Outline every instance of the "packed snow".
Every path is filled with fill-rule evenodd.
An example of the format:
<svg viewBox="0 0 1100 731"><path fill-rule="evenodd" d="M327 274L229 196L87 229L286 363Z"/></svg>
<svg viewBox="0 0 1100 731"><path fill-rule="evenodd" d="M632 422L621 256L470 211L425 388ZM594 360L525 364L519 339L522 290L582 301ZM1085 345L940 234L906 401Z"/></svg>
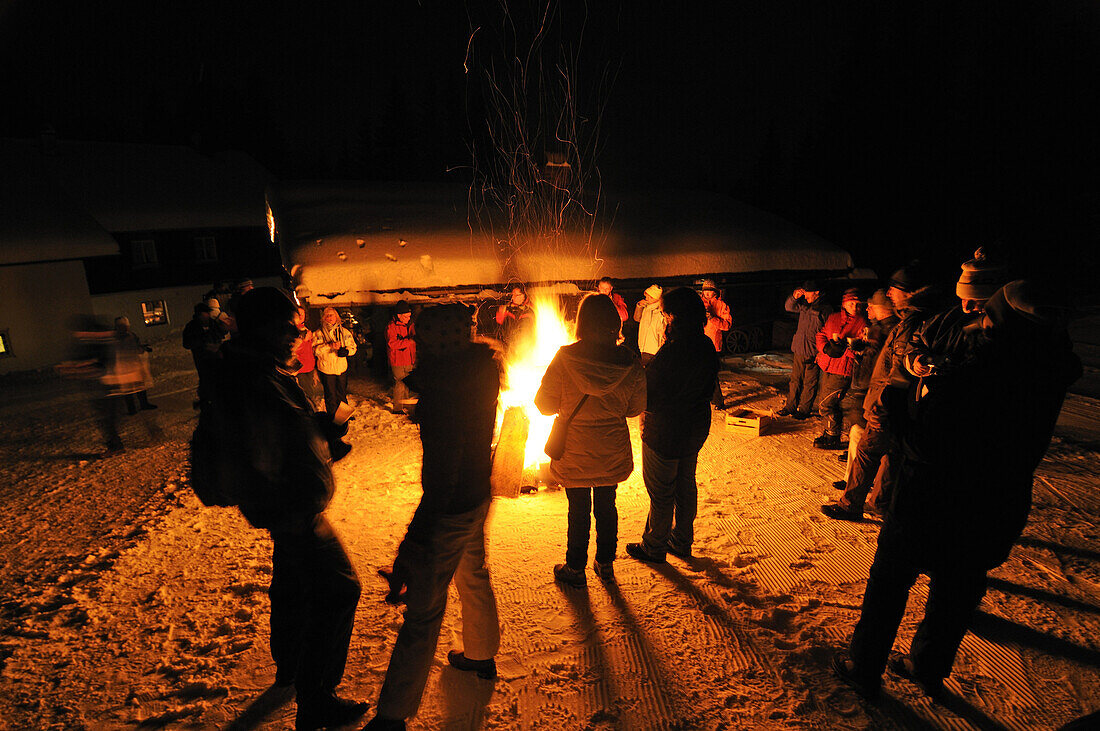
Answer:
<svg viewBox="0 0 1100 731"><path fill-rule="evenodd" d="M544 487L532 495L495 500L488 527L488 556L501 613L503 637L496 683L446 668L446 650L460 646L457 597L452 596L427 693L410 729L509 729L1054 728L1100 707L1100 530L1098 400L1072 395L1065 410L1072 430L1061 429L1036 481L1035 507L1024 540L997 572L949 681L953 702L937 706L906 682L887 673L884 699L866 704L829 672L829 654L843 646L855 622L879 524L831 522L818 512L844 473L835 453L812 449L813 423L782 422L766 436L745 436L715 415L711 437L700 457L696 558L653 568L624 557L623 545L640 537L648 504L639 469L621 487L617 583L603 584L590 573L586 591L554 584L551 568L564 557L566 500L563 491ZM3 529L0 550L0 729L293 728L294 694L275 691L267 641L270 540L231 509L204 509L187 487L186 442L195 423L191 361L174 340L155 347L155 411L123 418L126 452L103 459L91 412L73 385L45 378L0 380L0 482ZM382 602L384 584L374 572L390 563L419 496L419 444L416 425L384 409L386 394L363 370L351 382L358 408L348 436L355 449L336 468L338 491L329 510L364 583L342 694L375 702L403 611ZM774 353L735 362L721 375L728 403L766 413L781 406L786 355ZM908 648L926 583L914 590L896 649Z"/></svg>

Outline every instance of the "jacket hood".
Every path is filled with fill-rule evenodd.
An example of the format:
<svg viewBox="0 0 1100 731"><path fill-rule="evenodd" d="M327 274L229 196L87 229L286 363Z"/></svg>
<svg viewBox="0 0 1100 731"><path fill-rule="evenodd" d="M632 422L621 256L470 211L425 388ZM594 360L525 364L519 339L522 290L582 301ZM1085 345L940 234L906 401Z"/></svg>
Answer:
<svg viewBox="0 0 1100 731"><path fill-rule="evenodd" d="M943 305L943 297L941 292L936 288L932 286L927 286L916 290L910 295L910 299L906 306L900 309L897 314L902 315L914 311L924 311L941 309Z"/></svg>
<svg viewBox="0 0 1100 731"><path fill-rule="evenodd" d="M579 342L559 349L561 363L569 377L582 393L599 396L612 392L631 374L635 356L630 350L622 346L595 345Z"/></svg>

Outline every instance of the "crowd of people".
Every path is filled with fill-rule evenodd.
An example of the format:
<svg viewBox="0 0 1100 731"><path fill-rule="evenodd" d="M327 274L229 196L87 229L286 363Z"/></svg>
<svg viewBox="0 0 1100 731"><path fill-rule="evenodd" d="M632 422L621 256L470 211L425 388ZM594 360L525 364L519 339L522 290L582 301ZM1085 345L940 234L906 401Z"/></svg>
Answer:
<svg viewBox="0 0 1100 731"><path fill-rule="evenodd" d="M830 518L857 520L866 508L886 515L850 651L836 655L833 669L863 695L874 696L886 667L939 695L968 621L984 593L986 571L1002 562L1023 528L1030 506L1031 476L1049 441L1065 392L1081 370L1065 331L1065 311L1042 289L1026 281L1005 282L1005 268L979 253L961 267L957 306L947 307L929 273L918 261L901 268L865 301L858 289L845 290L834 313L816 282L807 282L788 297L785 309L798 315L789 394L781 415L805 420L815 407L824 425L814 447L847 450L848 471L840 500L821 509ZM208 301L197 305L189 342L200 374L200 424L218 422L215 433L232 434L215 458L237 477L231 500L254 526L270 531L273 542L271 646L279 685L295 687L299 729L347 724L365 713L368 704L338 697L360 583L324 511L335 489L331 464L349 452L340 407L346 397L346 361L357 344L334 309L326 308L317 332L306 329L306 312L284 291L262 287L242 294L230 310L233 331L221 325ZM546 369L534 401L541 413L556 416L548 475L564 489L568 505L564 561L552 567L555 580L566 586L586 585L593 519L596 539L591 568L599 581L614 582L618 542L617 486L633 472L635 461L626 419L641 415L641 465L650 506L643 533L624 547L628 557L651 564L691 558L697 502L696 460L711 431L713 407L722 407L718 354L733 318L712 280L700 289L648 287L633 311L639 334L636 351L622 340L629 310L608 279L578 304L575 342L560 348ZM463 649L448 653L450 666L493 679L501 629L485 554L485 522L491 497L492 445L506 343L477 335L477 314L462 304L427 306L416 315L400 301L386 329L388 359L395 378L394 409L413 391L423 451L421 498L390 570L380 572L389 583L387 600L408 605L369 729L401 728L417 712L429 674L452 581L461 599ZM921 572L932 577L925 616L907 656L888 658L910 587ZM533 315L523 286L515 286L493 317L507 341L532 327Z"/></svg>

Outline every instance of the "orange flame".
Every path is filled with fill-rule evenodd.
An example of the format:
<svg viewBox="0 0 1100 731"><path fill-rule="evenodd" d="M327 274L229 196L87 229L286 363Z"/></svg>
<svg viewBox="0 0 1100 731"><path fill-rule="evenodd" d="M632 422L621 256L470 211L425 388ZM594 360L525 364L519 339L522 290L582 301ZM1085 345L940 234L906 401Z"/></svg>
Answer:
<svg viewBox="0 0 1100 731"><path fill-rule="evenodd" d="M560 347L572 343L575 339L570 325L562 316L553 297L534 296L532 302L535 320L534 337L514 344L507 358L507 389L500 394L500 412L501 418L507 408L517 406L524 408L530 424L524 462L525 469L537 468L539 464L550 461L543 451L555 417L542 415L535 406L533 401L547 367Z"/></svg>

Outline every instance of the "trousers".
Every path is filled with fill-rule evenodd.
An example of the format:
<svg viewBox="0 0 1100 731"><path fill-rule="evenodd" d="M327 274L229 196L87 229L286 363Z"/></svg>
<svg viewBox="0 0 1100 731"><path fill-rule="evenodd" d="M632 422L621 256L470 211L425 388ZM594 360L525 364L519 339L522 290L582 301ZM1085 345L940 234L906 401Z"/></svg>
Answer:
<svg viewBox="0 0 1100 731"><path fill-rule="evenodd" d="M499 648L500 636L497 606L485 560L485 523L491 501L465 513L439 517L420 561L409 562L405 576L407 585L405 618L396 640L378 702L378 715L388 719L406 719L417 713L430 672L446 608L449 586L453 578L461 605L463 653L471 660L484 660L494 657Z"/></svg>
<svg viewBox="0 0 1100 731"><path fill-rule="evenodd" d="M689 552L693 541L693 524L697 510L697 485L696 478L697 452L678 458L665 458L644 443L642 447L643 465L643 478L650 500L650 507L642 541L647 552L655 556L664 556L669 545L684 553Z"/></svg>
<svg viewBox="0 0 1100 731"><path fill-rule="evenodd" d="M806 414L811 413L817 392L820 370L813 356L804 359L794 356L793 360L786 408L791 411L796 411Z"/></svg>
<svg viewBox="0 0 1100 731"><path fill-rule="evenodd" d="M298 698L313 698L332 692L339 684L344 671L360 590L359 580L341 543L327 519L321 514L303 531L270 531L273 542L273 572L269 592L271 607L271 653L279 675L294 677Z"/></svg>
<svg viewBox="0 0 1100 731"><path fill-rule="evenodd" d="M617 547L618 514L615 502L617 485L591 487L565 488L568 504L566 565L577 570L583 570L586 566L592 518L595 517L596 539L595 561L608 564L614 560Z"/></svg>

